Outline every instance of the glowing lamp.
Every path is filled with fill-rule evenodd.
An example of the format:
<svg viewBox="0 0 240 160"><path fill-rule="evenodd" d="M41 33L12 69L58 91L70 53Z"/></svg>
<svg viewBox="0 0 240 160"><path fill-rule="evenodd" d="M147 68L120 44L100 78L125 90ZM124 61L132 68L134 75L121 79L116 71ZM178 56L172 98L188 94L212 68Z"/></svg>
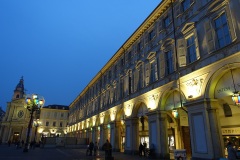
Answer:
<svg viewBox="0 0 240 160"><path fill-rule="evenodd" d="M172 112L172 114L174 118L178 118L178 113L177 109L173 109Z"/></svg>
<svg viewBox="0 0 240 160"><path fill-rule="evenodd" d="M235 91L232 96L232 98L233 102L237 105L240 105L240 97L239 92Z"/></svg>

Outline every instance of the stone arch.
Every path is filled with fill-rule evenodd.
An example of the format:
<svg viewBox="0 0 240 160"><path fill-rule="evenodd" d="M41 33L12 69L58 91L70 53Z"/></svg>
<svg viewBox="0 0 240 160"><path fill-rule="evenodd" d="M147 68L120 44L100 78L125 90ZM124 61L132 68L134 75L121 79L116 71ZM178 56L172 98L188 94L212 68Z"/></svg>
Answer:
<svg viewBox="0 0 240 160"><path fill-rule="evenodd" d="M136 103L133 108L131 116L134 117L138 117L138 115L139 109L143 109L143 113L147 113L145 112L149 109L147 109L147 104L145 102L141 101L140 101Z"/></svg>
<svg viewBox="0 0 240 160"><path fill-rule="evenodd" d="M186 98L184 94L181 90L178 89L180 88L176 88L174 89L169 89L164 91L160 99L160 102L158 103L159 107L157 107L161 110L166 110L166 107L168 107L172 109L173 107L174 109L174 105L173 104L169 104L168 100L169 100L170 97L172 100L176 100L177 104L175 104L175 108L183 107L184 102L186 102ZM168 103L168 106L166 106L166 103ZM181 103L183 104L180 104Z"/></svg>
<svg viewBox="0 0 240 160"><path fill-rule="evenodd" d="M216 118L215 123L220 127L220 131L218 132L222 132L220 138L222 138L223 142L222 147L223 149L225 147L228 141L232 141L235 145L236 141L235 142L236 136L239 136L238 130L240 125L239 118L240 111L239 109L233 101L231 97L232 97L234 91L239 91L240 89L240 79L239 75L240 71L240 63L228 63L230 64L225 64L221 66L212 74L211 74L206 86L204 97L204 98L209 99L210 99L209 107L216 109L216 114L217 120ZM229 130L233 130L233 133L228 134L230 133L225 129Z"/></svg>
<svg viewBox="0 0 240 160"><path fill-rule="evenodd" d="M96 117L96 119L95 126L99 126L100 124L100 118L98 114Z"/></svg>
<svg viewBox="0 0 240 160"><path fill-rule="evenodd" d="M108 110L106 113L105 111L105 114L103 124L109 124L111 121L110 114Z"/></svg>
<svg viewBox="0 0 240 160"><path fill-rule="evenodd" d="M117 111L115 121L121 121L124 115L125 118L125 113L123 107L122 107Z"/></svg>
<svg viewBox="0 0 240 160"><path fill-rule="evenodd" d="M216 71L212 74L209 80L206 85L206 89L204 97L207 98L215 98L215 88L217 85L217 84L222 77L226 74L232 70L230 69L235 70L240 69L240 63L232 63L230 64L226 64L221 67ZM232 80L230 76L229 78L229 82L232 83Z"/></svg>

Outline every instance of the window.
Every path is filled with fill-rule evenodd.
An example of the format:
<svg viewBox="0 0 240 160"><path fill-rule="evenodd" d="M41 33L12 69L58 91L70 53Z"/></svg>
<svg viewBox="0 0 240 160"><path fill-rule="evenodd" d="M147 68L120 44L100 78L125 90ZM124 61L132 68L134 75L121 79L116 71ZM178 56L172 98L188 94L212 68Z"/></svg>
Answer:
<svg viewBox="0 0 240 160"><path fill-rule="evenodd" d="M47 120L46 125L47 126L49 126L49 122Z"/></svg>
<svg viewBox="0 0 240 160"><path fill-rule="evenodd" d="M130 71L129 74L129 78L128 76L129 80L128 79L129 83L128 86L129 84L128 89L128 95L130 95L132 91L132 76L131 78L132 73Z"/></svg>
<svg viewBox="0 0 240 160"><path fill-rule="evenodd" d="M128 62L131 63L132 54L131 50L128 54Z"/></svg>
<svg viewBox="0 0 240 160"><path fill-rule="evenodd" d="M121 67L125 66L124 65L124 59L122 57L121 62Z"/></svg>
<svg viewBox="0 0 240 160"><path fill-rule="evenodd" d="M64 123L60 122L60 127L64 126L62 124Z"/></svg>
<svg viewBox="0 0 240 160"><path fill-rule="evenodd" d="M154 38L155 34L153 30L152 29L149 33L149 41L150 41Z"/></svg>
<svg viewBox="0 0 240 160"><path fill-rule="evenodd" d="M120 88L120 93L119 97L122 98L123 97L124 89L124 82L122 81L124 81L122 77L120 80L120 86L119 90Z"/></svg>
<svg viewBox="0 0 240 160"><path fill-rule="evenodd" d="M57 112L54 113L54 118L57 118Z"/></svg>
<svg viewBox="0 0 240 160"><path fill-rule="evenodd" d="M108 75L109 81L111 79L112 71L111 73L111 69L108 73L109 73Z"/></svg>
<svg viewBox="0 0 240 160"><path fill-rule="evenodd" d="M183 11L186 11L189 7L190 9L191 1L190 0L184 0L182 1L182 5Z"/></svg>
<svg viewBox="0 0 240 160"><path fill-rule="evenodd" d="M64 113L61 113L61 118L65 117L64 116Z"/></svg>
<svg viewBox="0 0 240 160"><path fill-rule="evenodd" d="M151 69L150 76L150 81L151 83L155 81L155 63L150 63L150 71Z"/></svg>
<svg viewBox="0 0 240 160"><path fill-rule="evenodd" d="M172 51L171 50L165 53L166 68L166 74L170 74L174 71L173 58Z"/></svg>
<svg viewBox="0 0 240 160"><path fill-rule="evenodd" d="M117 76L117 65L115 65L114 70L114 75L116 79Z"/></svg>
<svg viewBox="0 0 240 160"><path fill-rule="evenodd" d="M187 51L188 63L192 63L192 62L196 61L197 57L196 56L196 49L194 35L193 35L187 39Z"/></svg>
<svg viewBox="0 0 240 160"><path fill-rule="evenodd" d="M137 45L137 53L138 51L139 53L142 48L142 42L140 41Z"/></svg>
<svg viewBox="0 0 240 160"><path fill-rule="evenodd" d="M220 48L221 48L231 43L231 39L228 25L226 15L224 12L223 14L216 19L214 21L215 29L217 37L218 44Z"/></svg>
<svg viewBox="0 0 240 160"><path fill-rule="evenodd" d="M164 28L167 28L170 24L170 19L168 15L163 21L164 23Z"/></svg>
<svg viewBox="0 0 240 160"><path fill-rule="evenodd" d="M53 126L55 127L56 126L56 122L53 122Z"/></svg>

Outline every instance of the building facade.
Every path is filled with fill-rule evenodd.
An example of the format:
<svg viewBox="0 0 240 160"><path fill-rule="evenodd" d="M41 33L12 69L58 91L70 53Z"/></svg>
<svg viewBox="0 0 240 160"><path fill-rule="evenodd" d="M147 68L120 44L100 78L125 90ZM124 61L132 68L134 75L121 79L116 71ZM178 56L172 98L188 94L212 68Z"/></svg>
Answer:
<svg viewBox="0 0 240 160"><path fill-rule="evenodd" d="M49 105L42 108L41 109L39 123L40 124L38 128L37 129L37 138L39 141L41 137L65 137L67 133L68 117L68 113L69 109L68 106L60 105Z"/></svg>
<svg viewBox="0 0 240 160"><path fill-rule="evenodd" d="M240 0L163 0L127 40L89 83L72 103L69 108L69 120L68 135L81 138L88 138L92 141L98 141L101 146L108 138L112 144L115 151L121 151L127 153L137 153L139 144L146 141L148 149L154 146L156 157L169 158L174 149L186 149L187 155L193 159L216 159L225 156L225 149L227 141L231 141L239 148L240 124L238 118L240 111L237 100L233 101L232 96L240 90L240 45L239 41L240 33L240 14L239 10Z"/></svg>
<svg viewBox="0 0 240 160"><path fill-rule="evenodd" d="M24 82L23 78L21 78L14 91L13 97L11 102L7 102L7 106L6 113L2 120L0 130L0 139L3 143L7 143L9 140L13 143L20 141L26 141L27 136L28 126L30 119L30 112L27 108L25 104L25 98L26 98L24 90ZM66 134L68 117L68 106L58 105L50 105L42 108L38 111L35 111L33 115L33 122L31 127L30 136L30 142L34 140L38 143L41 139L41 137L50 137L57 136L62 137Z"/></svg>
<svg viewBox="0 0 240 160"><path fill-rule="evenodd" d="M21 78L15 89L13 94L12 101L7 103L6 113L2 121L2 126L0 132L0 137L2 138L2 142L5 143L9 141L9 140L14 143L15 142L22 140L26 141L26 137L28 128L28 123L30 119L30 115L28 110L24 107L25 100L24 95L25 95L24 88L24 82L23 78Z"/></svg>

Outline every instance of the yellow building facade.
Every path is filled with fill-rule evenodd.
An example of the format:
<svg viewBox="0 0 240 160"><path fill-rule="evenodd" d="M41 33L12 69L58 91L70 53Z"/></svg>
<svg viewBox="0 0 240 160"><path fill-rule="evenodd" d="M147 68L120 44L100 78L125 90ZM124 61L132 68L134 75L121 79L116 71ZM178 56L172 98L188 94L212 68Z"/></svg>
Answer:
<svg viewBox="0 0 240 160"><path fill-rule="evenodd" d="M13 143L20 141L26 142L27 136L28 126L30 119L30 112L27 108L25 103L26 97L24 87L24 81L22 77L14 90L13 96L11 102L7 102L7 106L6 113L2 120L1 124L0 133L0 138L4 144L10 141ZM43 137L63 137L67 134L68 116L68 110L69 112L68 106L60 105L48 105L33 113L33 120L30 131L30 142L35 140L37 142L41 141Z"/></svg>

